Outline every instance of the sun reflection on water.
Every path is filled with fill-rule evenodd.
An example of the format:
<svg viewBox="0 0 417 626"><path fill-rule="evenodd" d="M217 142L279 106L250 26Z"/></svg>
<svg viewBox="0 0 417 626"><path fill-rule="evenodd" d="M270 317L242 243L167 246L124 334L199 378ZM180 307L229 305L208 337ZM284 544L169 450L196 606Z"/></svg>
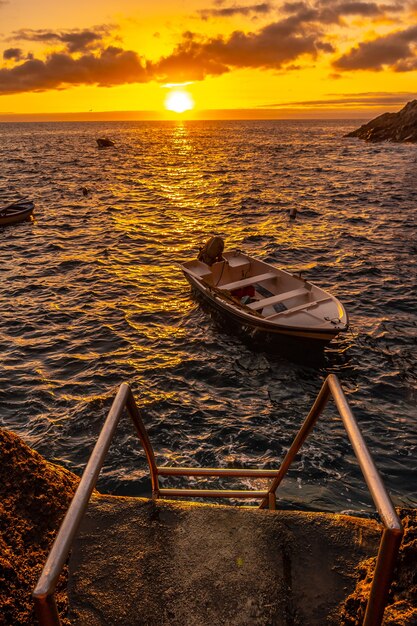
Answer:
<svg viewBox="0 0 417 626"><path fill-rule="evenodd" d="M158 454L171 464L267 466L280 459L327 371L338 373L369 435L369 441L397 495L403 493L417 443L412 427L415 332L412 276L414 267L412 232L415 206L408 147L383 146L377 154L372 146L350 144L347 157L342 125L313 127L284 123L196 123L184 122L115 124L99 128L117 136L118 150L98 152L95 146L96 125L39 127L36 144L8 128L0 128L3 176L15 181L22 193L37 195L37 222L2 233L2 324L0 336L3 405L2 422L30 437L39 447L81 470L119 383L129 380L142 409ZM339 296L351 315L353 333L335 342L317 365L291 359L279 353L264 354L218 326L195 301L177 263L197 255L198 246L213 233L225 237L226 244L296 272ZM339 475L352 469L347 447L338 442L321 454L316 440L301 458L311 484L322 484L313 495L325 508L341 501L341 489L355 502L366 500L361 482L355 474L351 487ZM109 483L117 483L118 476L134 483L144 457L129 451L110 460ZM284 489L298 504L309 491L290 482ZM316 431L325 446L335 420L330 419ZM129 422L121 426L125 441L133 448ZM12 150L22 158L18 171L8 159ZM84 185L92 191L87 198L78 193ZM298 208L296 220L289 220L289 209Z"/></svg>

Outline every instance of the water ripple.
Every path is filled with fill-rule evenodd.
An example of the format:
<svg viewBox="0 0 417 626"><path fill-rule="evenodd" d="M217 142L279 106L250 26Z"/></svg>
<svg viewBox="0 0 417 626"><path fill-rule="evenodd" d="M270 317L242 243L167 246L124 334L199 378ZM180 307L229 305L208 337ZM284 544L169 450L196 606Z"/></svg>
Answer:
<svg viewBox="0 0 417 626"><path fill-rule="evenodd" d="M275 467L285 454L327 372L339 375L372 452L396 503L417 506L414 485L417 443L415 424L416 389L415 216L417 161L414 146L386 144L376 147L342 137L353 125L343 122L269 122L0 124L0 198L3 203L25 196L36 200L36 220L0 231L1 284L0 379L1 424L19 433L47 457L81 473L118 386L124 380L132 385L160 463ZM350 312L351 332L333 343L319 359L305 353L300 360L278 351L273 355L232 335L194 301L176 263L197 253L198 246L213 232L225 237L227 244L303 275L339 296ZM330 510L373 508L342 427L329 406L281 488L283 506ZM128 420L123 420L99 483L100 489L129 494L149 493L145 459ZM117 143L117 150L97 150L95 138L110 135ZM244 479L226 485L258 487L263 482ZM290 208L298 208L297 220L289 220Z"/></svg>

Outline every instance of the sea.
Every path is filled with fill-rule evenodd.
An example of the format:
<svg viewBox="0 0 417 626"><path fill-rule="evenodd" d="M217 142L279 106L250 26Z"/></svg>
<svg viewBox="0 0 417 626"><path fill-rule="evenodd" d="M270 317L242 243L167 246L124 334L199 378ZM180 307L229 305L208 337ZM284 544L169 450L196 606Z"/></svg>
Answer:
<svg viewBox="0 0 417 626"><path fill-rule="evenodd" d="M359 125L357 120L273 121L0 123L0 205L22 198L35 201L34 220L0 229L0 425L18 434L43 456L81 476L121 382L130 384L160 465L278 468L328 374L337 374L365 440L395 506L417 507L416 346L416 271L417 145L389 143L371 144L344 136ZM200 246L213 234L223 237L227 249L237 249L301 276L336 295L348 311L351 328L322 351L308 346L294 353L277 345L261 345L234 332L198 303L178 265L196 256ZM372 516L376 510L334 403L330 402L278 490L278 508L332 511ZM121 495L150 496L150 481L145 456L129 416L122 417L97 485L101 492ZM186 483L166 478L162 486L177 486L263 489L265 480L193 478ZM98 149L96 138L110 137L115 148ZM288 217L292 208L298 209L296 219Z"/></svg>

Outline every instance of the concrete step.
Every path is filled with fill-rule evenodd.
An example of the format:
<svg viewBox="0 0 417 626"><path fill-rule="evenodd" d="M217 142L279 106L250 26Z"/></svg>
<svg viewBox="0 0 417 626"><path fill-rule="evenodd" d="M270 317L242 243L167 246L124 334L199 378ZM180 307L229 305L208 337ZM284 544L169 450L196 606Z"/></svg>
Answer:
<svg viewBox="0 0 417 626"><path fill-rule="evenodd" d="M69 563L69 618L72 626L206 626L283 626L340 624L337 615L338 606L355 587L357 565L363 559L376 554L380 537L380 526L374 521L333 514L272 511L234 507L108 496L94 496L75 543Z"/></svg>

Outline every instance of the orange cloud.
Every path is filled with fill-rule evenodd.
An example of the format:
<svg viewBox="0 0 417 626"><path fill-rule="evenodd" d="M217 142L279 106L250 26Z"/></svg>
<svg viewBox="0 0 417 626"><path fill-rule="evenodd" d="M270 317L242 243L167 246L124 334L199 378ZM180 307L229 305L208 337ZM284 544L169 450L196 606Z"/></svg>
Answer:
<svg viewBox="0 0 417 626"><path fill-rule="evenodd" d="M210 17L233 17L237 15L241 15L248 16L254 14L266 14L273 10L271 3L267 2L246 6L239 6L235 5L228 7L205 9L199 11L199 13L203 19L207 19Z"/></svg>
<svg viewBox="0 0 417 626"><path fill-rule="evenodd" d="M53 53L44 61L37 59L30 59L10 69L0 69L0 94L9 94L30 91L42 91L67 87L71 85L92 84L108 87L128 83L148 82L149 78L145 67L136 53L112 46L110 46L100 51L99 55L87 54L75 59L66 53Z"/></svg>
<svg viewBox="0 0 417 626"><path fill-rule="evenodd" d="M87 29L77 29L54 31L43 29L22 29L14 32L8 39L8 41L29 41L40 42L50 44L63 44L68 51L73 53L77 52L81 52L91 48L95 48L100 46L104 37L108 36L115 27L112 25L101 25Z"/></svg>
<svg viewBox="0 0 417 626"><path fill-rule="evenodd" d="M9 48L3 51L3 58L6 60L13 60L17 61L21 60L24 56L24 54L21 48Z"/></svg>
<svg viewBox="0 0 417 626"><path fill-rule="evenodd" d="M203 39L192 33L185 33L182 41L170 55L151 65L152 72L160 80L177 80L185 78L192 80L202 80L205 76L222 74L233 68L254 68L277 69L305 54L315 58L319 52L331 52L334 48L323 40L320 27L305 24L297 17L289 17L278 22L272 23L255 33L246 33L236 30L229 38L219 37Z"/></svg>
<svg viewBox="0 0 417 626"><path fill-rule="evenodd" d="M334 62L334 67L339 70L367 70L380 71L388 66L395 71L411 71L417 69L417 25L410 28L383 36L371 41L361 43L342 56Z"/></svg>

